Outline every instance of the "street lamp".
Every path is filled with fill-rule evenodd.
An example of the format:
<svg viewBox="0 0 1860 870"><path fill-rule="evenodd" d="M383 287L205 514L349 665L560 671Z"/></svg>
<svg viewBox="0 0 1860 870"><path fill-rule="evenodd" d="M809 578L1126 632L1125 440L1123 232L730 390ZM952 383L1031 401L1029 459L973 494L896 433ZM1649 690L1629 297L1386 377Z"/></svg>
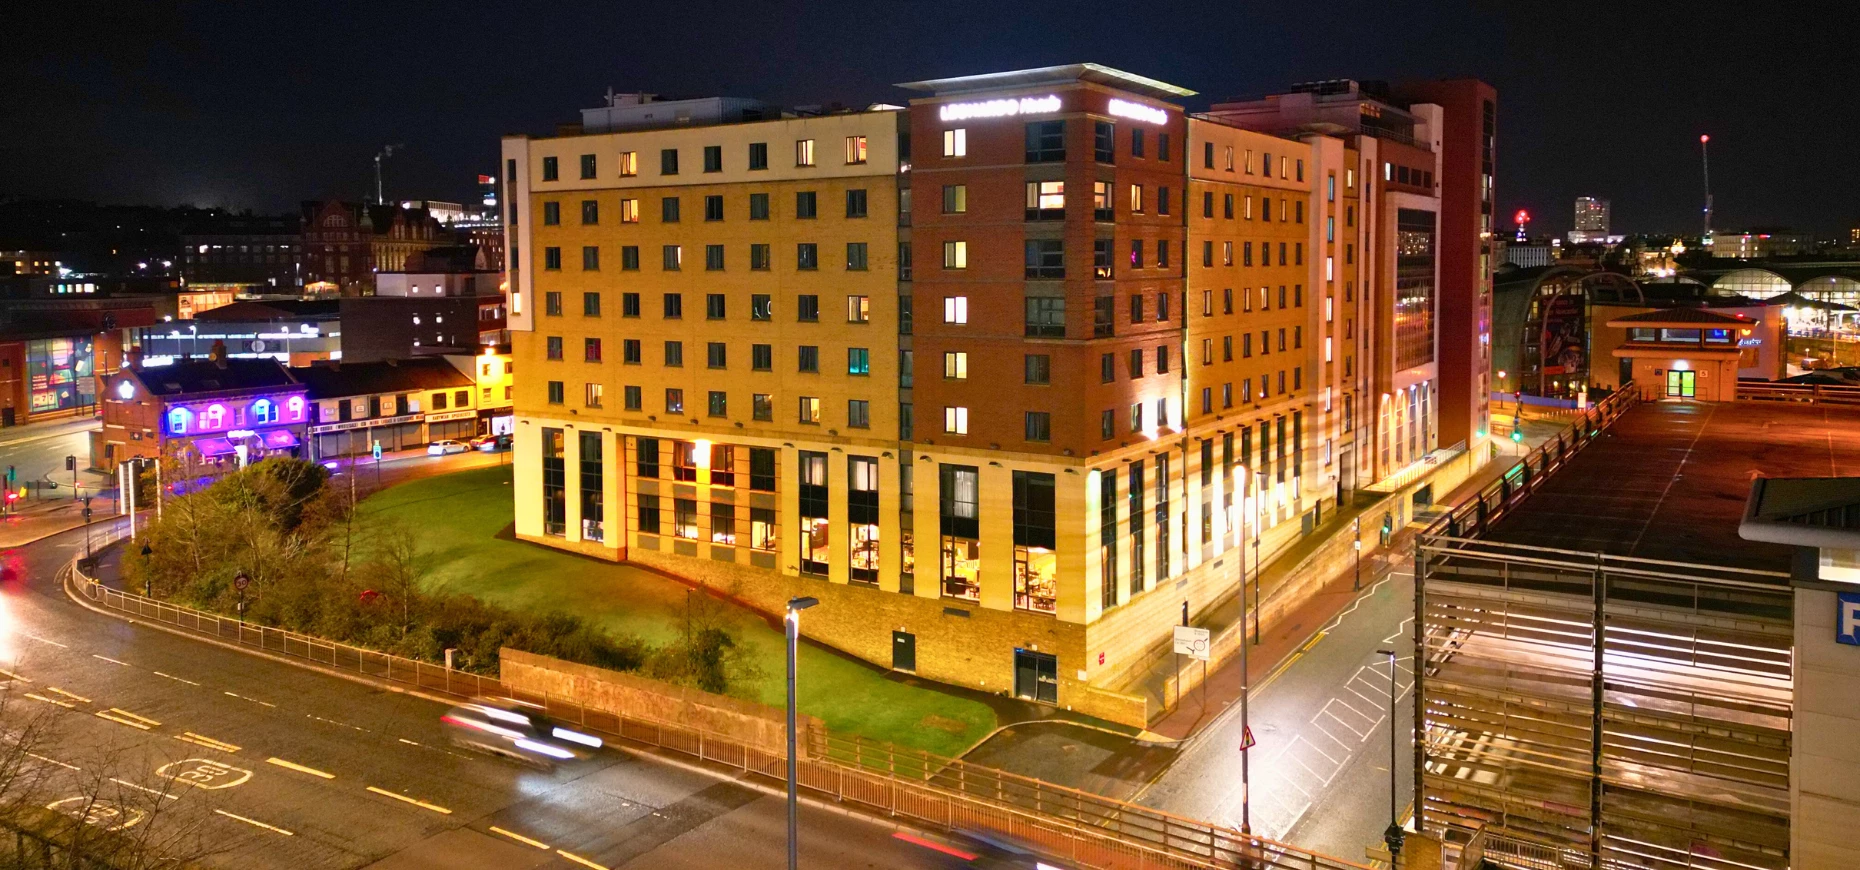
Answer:
<svg viewBox="0 0 1860 870"><path fill-rule="evenodd" d="M1396 753L1397 730L1396 699L1397 653L1393 650L1383 649L1376 652L1388 657L1390 682L1389 697L1390 750L1389 824L1384 836L1391 858L1391 864L1400 852L1405 835L1397 817L1397 792Z"/></svg>
<svg viewBox="0 0 1860 870"><path fill-rule="evenodd" d="M1360 590L1360 571L1362 543L1360 529L1360 514L1353 521L1353 528L1354 538L1352 543L1354 554L1353 590Z"/></svg>
<svg viewBox="0 0 1860 870"><path fill-rule="evenodd" d="M147 564L152 556L152 549L149 543L145 541L140 551L145 563L143 567L144 574L145 596L152 598L152 572Z"/></svg>
<svg viewBox="0 0 1860 870"><path fill-rule="evenodd" d="M794 597L787 603L785 620L787 639L787 863L789 870L796 870L798 864L797 741L797 705L796 688L797 658L800 612L820 603L816 597Z"/></svg>

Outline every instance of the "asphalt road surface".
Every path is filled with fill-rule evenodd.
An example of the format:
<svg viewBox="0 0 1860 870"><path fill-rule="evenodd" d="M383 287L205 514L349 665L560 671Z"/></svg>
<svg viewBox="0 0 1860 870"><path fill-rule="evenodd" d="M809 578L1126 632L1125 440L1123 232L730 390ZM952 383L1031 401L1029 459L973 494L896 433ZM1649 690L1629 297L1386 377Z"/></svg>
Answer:
<svg viewBox="0 0 1860 870"><path fill-rule="evenodd" d="M1139 803L1240 828L1245 814L1256 834L1361 864L1366 848L1378 842L1390 819L1389 665L1379 648L1397 651L1397 713L1396 804L1399 814L1412 798L1412 643L1413 583L1410 563L1367 583L1363 594L1284 665L1253 689L1248 717L1257 744L1249 752L1251 800L1241 778L1242 721L1237 702L1187 744L1171 769L1138 797Z"/></svg>
<svg viewBox="0 0 1860 870"><path fill-rule="evenodd" d="M783 867L785 811L782 799L748 783L611 747L593 759L545 772L452 748L441 730L443 705L188 639L85 610L64 596L57 574L82 546L82 532L68 532L1 555L8 579L0 590L0 731L15 735L44 723L47 734L28 741L49 802L93 794L105 796L121 814L92 811L106 825L132 820L184 836L212 866L315 868L733 867ZM961 867L964 861L894 838L895 827L804 804L800 863L814 867Z"/></svg>

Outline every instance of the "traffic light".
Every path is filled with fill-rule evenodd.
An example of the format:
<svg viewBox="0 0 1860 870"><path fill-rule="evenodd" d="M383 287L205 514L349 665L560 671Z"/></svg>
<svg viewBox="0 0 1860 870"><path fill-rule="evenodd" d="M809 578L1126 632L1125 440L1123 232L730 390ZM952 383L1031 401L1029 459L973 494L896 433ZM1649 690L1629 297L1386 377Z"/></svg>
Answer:
<svg viewBox="0 0 1860 870"><path fill-rule="evenodd" d="M1510 436L1511 440L1515 443L1522 443L1523 437L1520 428L1514 428Z"/></svg>
<svg viewBox="0 0 1860 870"><path fill-rule="evenodd" d="M12 465L7 466L6 481L9 485L17 480L16 466Z"/></svg>
<svg viewBox="0 0 1860 870"><path fill-rule="evenodd" d="M68 455L66 458L66 471L76 471L76 459L75 455Z"/></svg>

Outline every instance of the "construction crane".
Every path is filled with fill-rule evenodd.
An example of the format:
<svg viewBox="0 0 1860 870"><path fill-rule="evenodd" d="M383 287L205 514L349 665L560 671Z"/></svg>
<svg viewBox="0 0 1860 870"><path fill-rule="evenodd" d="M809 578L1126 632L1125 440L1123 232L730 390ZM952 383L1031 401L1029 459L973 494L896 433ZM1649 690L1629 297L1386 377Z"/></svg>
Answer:
<svg viewBox="0 0 1860 870"><path fill-rule="evenodd" d="M377 205L385 205L382 171L383 161L394 154L396 150L405 148L404 143L398 143L386 146L374 156L374 168L376 185Z"/></svg>

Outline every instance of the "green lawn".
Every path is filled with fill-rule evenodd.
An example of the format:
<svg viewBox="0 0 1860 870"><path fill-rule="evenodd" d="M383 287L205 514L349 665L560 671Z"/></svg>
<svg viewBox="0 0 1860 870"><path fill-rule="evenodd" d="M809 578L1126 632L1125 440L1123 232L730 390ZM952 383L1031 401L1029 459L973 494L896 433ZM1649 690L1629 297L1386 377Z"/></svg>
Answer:
<svg viewBox="0 0 1860 870"><path fill-rule="evenodd" d="M359 508L364 512L389 512L408 520L430 558L429 585L515 608L567 611L655 644L671 639L689 587L651 572L620 564L608 564L526 543L494 538L513 520L509 467L491 467L426 478L392 487L367 499ZM803 712L821 718L830 729L953 756L987 735L997 724L993 709L975 700L891 681L876 669L804 645L800 651L800 705ZM762 703L785 706L783 635L752 612L741 611L742 637L757 653L766 677L757 688Z"/></svg>

